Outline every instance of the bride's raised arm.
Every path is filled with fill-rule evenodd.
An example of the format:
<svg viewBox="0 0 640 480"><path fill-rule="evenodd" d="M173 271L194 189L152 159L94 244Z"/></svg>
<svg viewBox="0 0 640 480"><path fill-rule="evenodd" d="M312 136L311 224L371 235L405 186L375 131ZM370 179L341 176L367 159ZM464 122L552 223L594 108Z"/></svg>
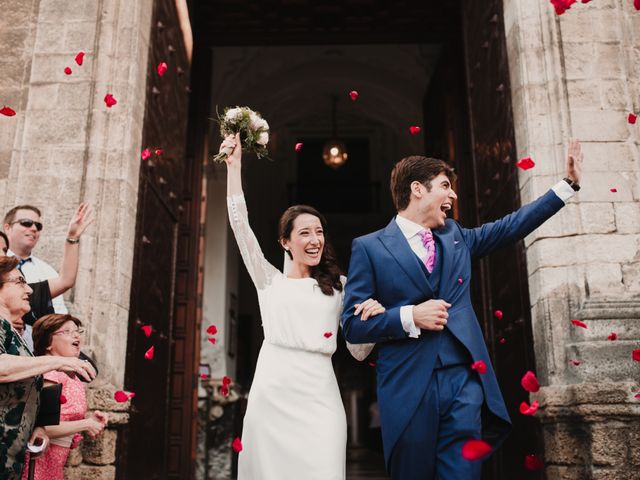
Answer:
<svg viewBox="0 0 640 480"><path fill-rule="evenodd" d="M225 151L228 155L225 161L227 165L227 205L230 224L233 231L242 257L249 274L257 289L264 289L269 285L274 277L281 273L266 260L258 242L249 224L247 207L242 188L241 173L241 146L239 134L226 136L221 145L220 152Z"/></svg>

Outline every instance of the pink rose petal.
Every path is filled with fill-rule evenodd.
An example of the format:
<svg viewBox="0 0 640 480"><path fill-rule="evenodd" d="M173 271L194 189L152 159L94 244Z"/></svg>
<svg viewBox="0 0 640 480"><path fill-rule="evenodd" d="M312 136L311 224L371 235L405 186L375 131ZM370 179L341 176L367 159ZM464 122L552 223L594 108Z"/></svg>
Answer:
<svg viewBox="0 0 640 480"><path fill-rule="evenodd" d="M527 157L520 159L516 164L517 167L523 170L527 170L532 168L535 166L535 162L530 157Z"/></svg>
<svg viewBox="0 0 640 480"><path fill-rule="evenodd" d="M167 63L163 62L160 62L157 66L157 72L160 77L164 76L168 69L168 67Z"/></svg>
<svg viewBox="0 0 640 480"><path fill-rule="evenodd" d="M487 456L491 453L492 447L486 442L482 440L478 439L470 439L463 444L462 451L462 456L465 460L470 461L475 461Z"/></svg>
<svg viewBox="0 0 640 480"><path fill-rule="evenodd" d="M537 411L539 407L539 402L537 401L532 402L530 406L525 402L523 401L520 406L520 413L524 415L530 416L535 414Z"/></svg>

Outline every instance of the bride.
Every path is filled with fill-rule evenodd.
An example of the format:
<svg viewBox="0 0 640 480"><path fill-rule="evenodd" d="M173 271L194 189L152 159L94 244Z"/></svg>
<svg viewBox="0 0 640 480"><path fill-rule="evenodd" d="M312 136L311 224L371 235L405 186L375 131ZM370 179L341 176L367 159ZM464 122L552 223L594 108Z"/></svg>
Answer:
<svg viewBox="0 0 640 480"><path fill-rule="evenodd" d="M283 274L265 259L257 240L250 227L241 182L241 147L239 135L228 135L222 143L219 151L227 153L227 200L230 223L248 272L257 290L265 338L260 351L243 425L242 440L243 448L239 456L238 480L344 480L347 434L345 413L330 358L336 349L336 340L343 295L343 283L330 246L325 239L325 220L314 208L303 205L292 206L280 217L279 240L290 263ZM376 300L369 299L354 307L363 320L386 311ZM362 361L370 352L374 345L347 345L353 356Z"/></svg>

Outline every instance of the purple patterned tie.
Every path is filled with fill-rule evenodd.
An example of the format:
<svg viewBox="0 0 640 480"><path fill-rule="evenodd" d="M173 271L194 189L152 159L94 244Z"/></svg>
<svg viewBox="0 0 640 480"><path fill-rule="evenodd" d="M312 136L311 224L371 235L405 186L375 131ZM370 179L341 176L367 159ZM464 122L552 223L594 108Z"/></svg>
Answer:
<svg viewBox="0 0 640 480"><path fill-rule="evenodd" d="M430 274L432 272L435 264L436 254L436 248L434 239L432 234L430 230L423 230L418 233L421 238L422 243L426 250L426 255L422 260L426 267Z"/></svg>

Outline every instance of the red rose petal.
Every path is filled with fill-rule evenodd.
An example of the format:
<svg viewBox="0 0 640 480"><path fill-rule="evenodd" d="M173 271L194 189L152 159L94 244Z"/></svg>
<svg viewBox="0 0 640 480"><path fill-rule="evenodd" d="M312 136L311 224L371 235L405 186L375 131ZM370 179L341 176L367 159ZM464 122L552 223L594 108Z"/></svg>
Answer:
<svg viewBox="0 0 640 480"><path fill-rule="evenodd" d="M588 328L586 324L580 320L574 319L570 321L575 326L586 329Z"/></svg>
<svg viewBox="0 0 640 480"><path fill-rule="evenodd" d="M523 401L520 406L520 413L524 415L530 416L535 414L537 411L539 407L539 402L537 401L532 402L530 406L525 402Z"/></svg>
<svg viewBox="0 0 640 480"><path fill-rule="evenodd" d="M150 158L152 154L150 149L146 148L142 150L141 154L141 158L143 161L148 159Z"/></svg>
<svg viewBox="0 0 640 480"><path fill-rule="evenodd" d="M298 152L302 149L303 145L303 143L301 142L295 144L295 151Z"/></svg>
<svg viewBox="0 0 640 480"><path fill-rule="evenodd" d="M161 77L165 74L168 69L168 66L166 62L160 62L157 66L157 72L160 77Z"/></svg>
<svg viewBox="0 0 640 480"><path fill-rule="evenodd" d="M67 75L71 75L72 73L72 69L68 66L64 68L64 73Z"/></svg>
<svg viewBox="0 0 640 480"><path fill-rule="evenodd" d="M208 340L207 341L211 342L210 343L215 345L217 341L216 338L210 337L206 339Z"/></svg>
<svg viewBox="0 0 640 480"><path fill-rule="evenodd" d="M539 391L540 387L539 383L535 375L532 371L527 371L524 375L521 380L521 384L524 389L529 392L535 392Z"/></svg>
<svg viewBox="0 0 640 480"><path fill-rule="evenodd" d="M636 398L640 399L640 393L639 393L635 395L634 398Z"/></svg>
<svg viewBox="0 0 640 480"><path fill-rule="evenodd" d="M227 385L222 385L220 389L220 394L224 397L228 397L229 395L229 389Z"/></svg>
<svg viewBox="0 0 640 480"><path fill-rule="evenodd" d="M609 339L607 340L613 341L617 340L618 336L616 332L611 332L607 338Z"/></svg>
<svg viewBox="0 0 640 480"><path fill-rule="evenodd" d="M0 110L0 114L7 116L14 116L16 113L13 109L7 106L5 106L1 109Z"/></svg>
<svg viewBox="0 0 640 480"><path fill-rule="evenodd" d="M525 158L520 159L516 164L517 167L522 169L523 170L527 170L532 168L535 166L535 162L529 157L525 157Z"/></svg>
<svg viewBox="0 0 640 480"><path fill-rule="evenodd" d="M152 333L153 329L151 325L143 325L141 328L141 329L146 337L150 337L151 333Z"/></svg>
<svg viewBox="0 0 640 480"><path fill-rule="evenodd" d="M485 374L487 370L487 367L485 362L481 360L480 360L473 362L471 365L471 369L475 370L480 374Z"/></svg>
<svg viewBox="0 0 640 480"><path fill-rule="evenodd" d="M551 2L554 7L557 14L558 15L560 15L566 12L566 10L570 9L571 5L577 1L578 0L551 0Z"/></svg>
<svg viewBox="0 0 640 480"><path fill-rule="evenodd" d="M632 351L632 359L635 361L640 362L640 349L636 349Z"/></svg>
<svg viewBox="0 0 640 480"><path fill-rule="evenodd" d="M640 11L640 0L634 0L633 6L634 4L635 9Z"/></svg>
<svg viewBox="0 0 640 480"><path fill-rule="evenodd" d="M462 278L458 278L458 283L461 284L463 283L463 279Z"/></svg>
<svg viewBox="0 0 640 480"><path fill-rule="evenodd" d="M66 404L67 403L67 399L62 393L59 398L59 401L60 405Z"/></svg>
<svg viewBox="0 0 640 480"><path fill-rule="evenodd" d="M530 454L525 456L524 463L524 467L528 470L532 471L541 469L544 467L544 463L538 455L534 454Z"/></svg>
<svg viewBox="0 0 640 480"><path fill-rule="evenodd" d="M228 386L231 382L232 381L230 377L226 376L224 376L222 380L222 384Z"/></svg>
<svg viewBox="0 0 640 480"><path fill-rule="evenodd" d="M471 461L475 461L480 459L486 456L491 453L492 447L486 442L482 440L478 439L472 439L465 442L462 448L462 455L465 460Z"/></svg>
<svg viewBox="0 0 640 480"><path fill-rule="evenodd" d="M570 363L575 366L579 366L582 362L578 360L572 359L571 358Z"/></svg>
<svg viewBox="0 0 640 480"><path fill-rule="evenodd" d="M117 100L114 98L112 94L108 93L107 93L104 98L104 101L107 107L107 108L111 108L113 106L117 104Z"/></svg>
<svg viewBox="0 0 640 480"><path fill-rule="evenodd" d="M374 367L378 364L375 362L368 362L368 364L370 367Z"/></svg>
<svg viewBox="0 0 640 480"><path fill-rule="evenodd" d="M610 188L610 192L615 193L617 193L617 188Z"/></svg>
<svg viewBox="0 0 640 480"><path fill-rule="evenodd" d="M209 376L207 374L203 373L201 375L200 373L200 378L203 380L205 380L209 378Z"/></svg>
<svg viewBox="0 0 640 480"><path fill-rule="evenodd" d="M144 357L147 360L151 360L154 358L155 348L156 347L152 346L145 352Z"/></svg>
<svg viewBox="0 0 640 480"><path fill-rule="evenodd" d="M232 447L235 452L238 453L242 451L243 447L240 438L236 437L233 441L232 443Z"/></svg>
<svg viewBox="0 0 640 480"><path fill-rule="evenodd" d="M503 337L499 339L499 343L502 344L506 344L506 339Z"/></svg>
<svg viewBox="0 0 640 480"><path fill-rule="evenodd" d="M502 320L503 316L503 312L500 310L495 310L494 315L495 318L499 320Z"/></svg>
<svg viewBox="0 0 640 480"><path fill-rule="evenodd" d="M357 97L358 99L359 93L355 90L353 90L349 92L349 95L352 101L356 101Z"/></svg>
<svg viewBox="0 0 640 480"><path fill-rule="evenodd" d="M161 156L163 154L163 150L161 149L156 149L154 153L155 153L156 156Z"/></svg>
<svg viewBox="0 0 640 480"><path fill-rule="evenodd" d="M409 129L411 134L414 135L415 135L421 132L421 127L417 126L410 126Z"/></svg>
<svg viewBox="0 0 640 480"><path fill-rule="evenodd" d="M210 335L214 335L218 333L217 327L215 325L211 325L207 328L206 333Z"/></svg>
<svg viewBox="0 0 640 480"><path fill-rule="evenodd" d="M136 393L119 390L114 393L114 399L119 403L123 403L127 401L135 396L135 394Z"/></svg>
<svg viewBox="0 0 640 480"><path fill-rule="evenodd" d="M324 335L325 338L329 338L333 336L333 333L331 332L325 332Z"/></svg>
<svg viewBox="0 0 640 480"><path fill-rule="evenodd" d="M631 124L635 124L637 120L637 115L633 113L629 113L628 116L628 123ZM639 2L640 2L640 0L635 0Z"/></svg>
<svg viewBox="0 0 640 480"><path fill-rule="evenodd" d="M80 51L75 57L75 61L80 67L83 63L83 61L85 53L82 51Z"/></svg>

